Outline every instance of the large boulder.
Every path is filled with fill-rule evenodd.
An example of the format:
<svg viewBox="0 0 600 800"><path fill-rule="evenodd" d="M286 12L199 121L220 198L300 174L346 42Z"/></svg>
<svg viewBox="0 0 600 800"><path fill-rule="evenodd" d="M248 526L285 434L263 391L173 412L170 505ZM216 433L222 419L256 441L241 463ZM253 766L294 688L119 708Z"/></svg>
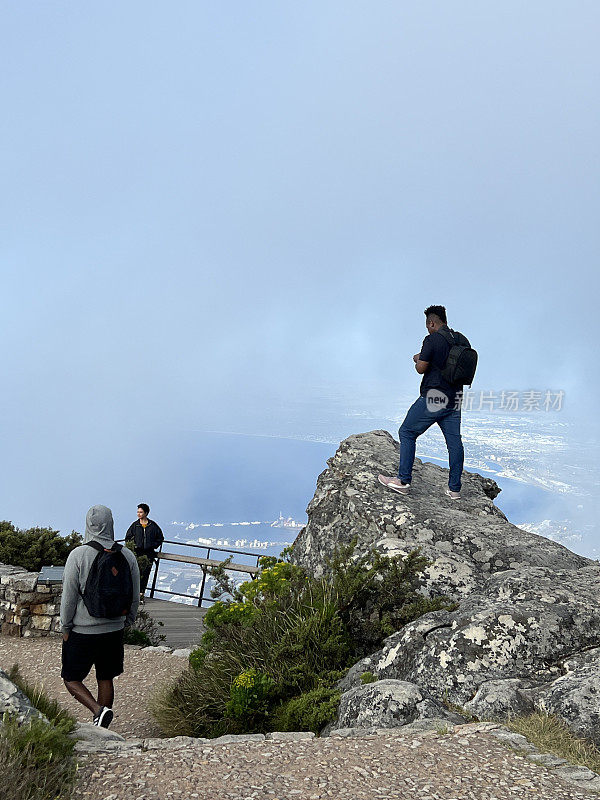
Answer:
<svg viewBox="0 0 600 800"><path fill-rule="evenodd" d="M464 720L452 713L413 683L399 680L382 680L349 690L342 695L334 728L392 728L401 727L420 719L429 718L444 719L453 724Z"/></svg>
<svg viewBox="0 0 600 800"><path fill-rule="evenodd" d="M377 474L396 475L400 445L384 430L346 438L317 480L316 492L307 509L309 520L294 544L293 560L314 575L322 575L337 547L356 539L359 555L373 549L399 558L418 547L429 560L420 591L427 596L446 595L458 602L457 610L430 612L386 639L382 649L360 662L348 674L339 687L350 694L354 706L358 690L363 717L370 695L360 689L360 675L368 670L384 681L408 682L437 705L447 700L481 718L500 718L541 707L558 713L573 729L600 742L599 714L600 672L593 658L600 650L600 565L554 542L514 526L492 502L500 490L493 480L465 472L461 500L453 501L444 494L449 471L435 465L415 461L411 494L404 497L379 484ZM341 725L349 728L356 724L346 711ZM343 694L341 709L349 702Z"/></svg>
<svg viewBox="0 0 600 800"><path fill-rule="evenodd" d="M379 676L412 681L438 696L447 696L456 704L464 704L473 698L481 682L497 679L518 678L549 680L561 675L563 660L600 642L600 608L597 603L600 586L600 564L578 570L576 584L573 573L565 570L553 573L547 568L529 568L498 573L490 577L486 586L463 601L455 612L439 611L425 615L388 638L382 651L370 659L370 670Z"/></svg>
<svg viewBox="0 0 600 800"><path fill-rule="evenodd" d="M578 734L592 738L600 745L600 648L595 648L582 652L576 653L560 662L561 675L547 684L542 684L530 695L537 706L559 716Z"/></svg>

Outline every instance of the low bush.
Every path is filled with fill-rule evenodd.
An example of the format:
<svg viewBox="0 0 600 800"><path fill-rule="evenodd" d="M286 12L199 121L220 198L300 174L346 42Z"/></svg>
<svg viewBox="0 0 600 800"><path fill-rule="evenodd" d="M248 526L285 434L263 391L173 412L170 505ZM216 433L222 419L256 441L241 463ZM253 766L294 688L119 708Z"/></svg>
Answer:
<svg viewBox="0 0 600 800"><path fill-rule="evenodd" d="M256 579L236 587L227 576L225 566L212 572L217 584L212 596L219 598L205 615L206 632L199 647L191 654L189 668L171 684L163 688L152 701L151 710L166 735L217 736L222 734L274 730L317 730L333 718L339 698L336 684L351 664L378 647L386 636L427 611L453 607L446 598L428 599L418 594L419 577L427 562L416 550L401 561L373 553L355 558L354 543L334 555L326 575L317 579L307 575L296 565L271 557L260 558L260 571Z"/></svg>
<svg viewBox="0 0 600 800"><path fill-rule="evenodd" d="M273 711L273 729L280 731L312 731L317 734L321 731L324 726L335 717L341 695L340 691L331 687L323 686L304 693L283 703Z"/></svg>
<svg viewBox="0 0 600 800"><path fill-rule="evenodd" d="M129 540L125 542L125 547L131 551L134 555L136 559L140 573L141 575L147 569L151 566L152 561L148 556L144 555L138 555L136 552L136 548L134 540Z"/></svg>
<svg viewBox="0 0 600 800"><path fill-rule="evenodd" d="M38 719L19 725L15 719L5 714L0 725L0 775L5 777L2 788L2 800L66 800L72 792L76 774L76 764L73 754L75 742L68 734L70 730L68 723L60 720L54 724Z"/></svg>
<svg viewBox="0 0 600 800"><path fill-rule="evenodd" d="M26 570L34 572L39 572L43 566L53 565L55 566L64 565L69 554L73 549L82 543L82 536L74 531L69 536L61 536L60 532L49 528L32 528L25 530L21 530L8 521L0 521L0 563L8 564L21 567Z"/></svg>
<svg viewBox="0 0 600 800"><path fill-rule="evenodd" d="M147 612L143 609L139 608L133 625L125 628L124 635L124 644L148 646L156 646L165 641L166 636L158 631L165 624L161 621L157 621Z"/></svg>
<svg viewBox="0 0 600 800"><path fill-rule="evenodd" d="M225 716L244 720L252 727L257 727L269 713L270 702L275 689L275 683L269 676L252 668L234 677L230 690L230 698L225 707Z"/></svg>
<svg viewBox="0 0 600 800"><path fill-rule="evenodd" d="M372 672L368 671L361 674L360 679L362 685L367 685L377 681L379 679Z"/></svg>

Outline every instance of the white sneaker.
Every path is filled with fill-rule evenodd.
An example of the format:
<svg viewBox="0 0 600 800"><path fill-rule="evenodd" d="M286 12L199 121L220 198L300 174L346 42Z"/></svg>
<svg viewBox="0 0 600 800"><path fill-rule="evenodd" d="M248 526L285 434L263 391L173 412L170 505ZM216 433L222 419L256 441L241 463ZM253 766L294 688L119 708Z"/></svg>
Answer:
<svg viewBox="0 0 600 800"><path fill-rule="evenodd" d="M462 497L461 496L460 492L458 492L452 491L448 488L445 489L445 494L454 500L458 500Z"/></svg>
<svg viewBox="0 0 600 800"><path fill-rule="evenodd" d="M411 484L409 483L403 483L399 478L386 476L380 474L378 477L380 483L398 493L405 495L409 495Z"/></svg>
<svg viewBox="0 0 600 800"><path fill-rule="evenodd" d="M102 706L98 714L93 717L93 724L99 727L108 728L113 719L113 712L109 707Z"/></svg>

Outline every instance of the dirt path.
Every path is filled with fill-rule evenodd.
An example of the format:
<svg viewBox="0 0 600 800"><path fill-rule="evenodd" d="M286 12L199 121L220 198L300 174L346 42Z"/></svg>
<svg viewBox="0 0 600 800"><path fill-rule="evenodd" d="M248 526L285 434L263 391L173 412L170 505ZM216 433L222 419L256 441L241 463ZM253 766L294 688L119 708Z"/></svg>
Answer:
<svg viewBox="0 0 600 800"><path fill-rule="evenodd" d="M112 754L87 756L82 762L81 778L75 800L251 800L317 800L326 799L372 800L376 798L412 800L585 800L599 795L566 784L550 771L517 755L488 734L451 733L418 735L384 734L352 739L334 737L294 742L269 741L227 745L195 745L173 750L148 750L116 757Z"/></svg>
<svg viewBox="0 0 600 800"><path fill-rule="evenodd" d="M161 732L147 710L148 700L156 688L173 678L187 666L187 659L162 653L147 652L131 646L125 646L125 673L115 679L115 717L110 729L126 737L160 737ZM7 672L14 663L18 663L23 676L34 683L41 683L48 694L55 698L81 722L91 722L91 714L69 695L60 676L61 666L61 639L57 637L38 639L20 639L9 637L0 637L0 668ZM94 669L86 682L93 694L95 689Z"/></svg>
<svg viewBox="0 0 600 800"><path fill-rule="evenodd" d="M272 741L220 744L163 742L160 749L139 749L108 753L79 754L80 776L74 800L294 800L320 800L325 798L430 800L586 800L600 795L564 782L557 774L511 751L489 733L462 728L452 733L411 733L401 730L352 738L333 737L298 741ZM156 686L175 677L186 665L186 659L126 647L125 674L116 680L115 719L110 729L130 739L158 737L161 733L147 711L147 701ZM0 668L7 670L17 661L25 678L40 683L81 721L91 721L87 712L67 694L60 677L61 639L15 639L0 636Z"/></svg>

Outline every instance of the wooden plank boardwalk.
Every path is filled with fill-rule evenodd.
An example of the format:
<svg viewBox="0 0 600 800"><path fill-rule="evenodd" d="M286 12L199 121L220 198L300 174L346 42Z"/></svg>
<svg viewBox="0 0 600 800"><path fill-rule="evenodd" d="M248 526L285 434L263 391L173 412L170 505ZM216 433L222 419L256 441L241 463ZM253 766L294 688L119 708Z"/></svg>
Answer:
<svg viewBox="0 0 600 800"><path fill-rule="evenodd" d="M159 599L146 597L145 604L141 607L157 621L162 621L164 626L160 629L160 633L166 636L165 644L173 648L193 647L198 644L204 631L203 622L204 615L208 609L177 602L172 602Z"/></svg>

